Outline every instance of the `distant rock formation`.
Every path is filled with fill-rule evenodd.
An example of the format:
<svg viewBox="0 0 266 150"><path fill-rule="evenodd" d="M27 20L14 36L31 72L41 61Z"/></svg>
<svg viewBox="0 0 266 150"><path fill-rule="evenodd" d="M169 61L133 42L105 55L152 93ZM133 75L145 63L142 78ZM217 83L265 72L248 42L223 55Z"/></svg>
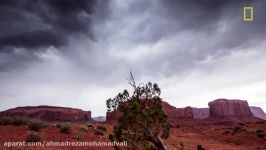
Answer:
<svg viewBox="0 0 266 150"><path fill-rule="evenodd" d="M43 120L48 121L90 121L91 119L91 112L89 111L84 111L80 109L71 108L65 107L43 106L29 106L25 107L19 107L0 112L0 117L25 117Z"/></svg>
<svg viewBox="0 0 266 150"><path fill-rule="evenodd" d="M265 113L260 107L250 106L251 111L255 117L256 117L266 120L266 114Z"/></svg>
<svg viewBox="0 0 266 150"><path fill-rule="evenodd" d="M222 99L218 99L208 103L210 112L210 117L219 117L236 116L253 116L253 115L250 109L247 101L239 100L232 100Z"/></svg>
<svg viewBox="0 0 266 150"><path fill-rule="evenodd" d="M205 118L209 117L209 108L197 108L193 107L192 109L194 118L204 119Z"/></svg>
<svg viewBox="0 0 266 150"><path fill-rule="evenodd" d="M100 116L96 117L92 117L92 119L95 121L102 122L106 121L106 117L104 116Z"/></svg>
<svg viewBox="0 0 266 150"><path fill-rule="evenodd" d="M209 108L192 108L193 112L194 119L195 118L202 119L210 117L209 116ZM250 106L250 109L253 115L254 116L258 118L266 120L266 115L264 111L263 112L262 108L253 106Z"/></svg>
<svg viewBox="0 0 266 150"><path fill-rule="evenodd" d="M163 101L162 104L163 109L166 114L168 117L169 121L175 121L177 119L189 119L193 118L193 112L191 107L179 108L174 107L167 103L168 102ZM107 112L106 115L106 122L117 122L121 114L117 111L113 111L111 112Z"/></svg>
<svg viewBox="0 0 266 150"><path fill-rule="evenodd" d="M110 112L106 112L106 122L109 123L116 123L121 115L122 114L118 111L114 111Z"/></svg>
<svg viewBox="0 0 266 150"><path fill-rule="evenodd" d="M180 118L187 119L192 119L193 117L193 113L192 108L188 106L189 107L181 108L177 108L171 105L166 102L163 101L162 105L163 107L164 112L165 112L168 117L168 118L171 122L171 120L182 119Z"/></svg>

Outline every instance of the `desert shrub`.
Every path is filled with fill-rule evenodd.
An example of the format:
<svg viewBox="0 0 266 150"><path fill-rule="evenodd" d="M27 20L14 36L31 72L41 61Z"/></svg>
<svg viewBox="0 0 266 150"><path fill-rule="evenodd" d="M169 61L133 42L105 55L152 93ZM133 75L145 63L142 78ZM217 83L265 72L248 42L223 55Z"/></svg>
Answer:
<svg viewBox="0 0 266 150"><path fill-rule="evenodd" d="M93 133L96 135L104 136L102 135L104 135L104 131L98 129Z"/></svg>
<svg viewBox="0 0 266 150"><path fill-rule="evenodd" d="M61 124L56 124L56 128L60 128L61 126Z"/></svg>
<svg viewBox="0 0 266 150"><path fill-rule="evenodd" d="M79 142L80 141L83 139L81 135L79 133L76 138Z"/></svg>
<svg viewBox="0 0 266 150"><path fill-rule="evenodd" d="M265 140L266 136L264 133L264 130L262 129L258 129L260 128L256 129L256 136L260 138L264 138Z"/></svg>
<svg viewBox="0 0 266 150"><path fill-rule="evenodd" d="M24 118L13 118L12 120L12 124L15 125L19 126L22 125L27 125L29 121L28 119Z"/></svg>
<svg viewBox="0 0 266 150"><path fill-rule="evenodd" d="M242 126L246 126L246 124L239 122L238 125Z"/></svg>
<svg viewBox="0 0 266 150"><path fill-rule="evenodd" d="M234 134L239 133L242 129L242 127L238 126L234 126L232 130L232 134Z"/></svg>
<svg viewBox="0 0 266 150"><path fill-rule="evenodd" d="M61 133L70 134L71 132L71 128L69 124L62 124L64 125L60 125L60 131Z"/></svg>
<svg viewBox="0 0 266 150"><path fill-rule="evenodd" d="M97 128L98 130L107 131L107 128L103 126L98 126Z"/></svg>
<svg viewBox="0 0 266 150"><path fill-rule="evenodd" d="M231 132L227 130L223 132L225 133L226 134L232 133Z"/></svg>
<svg viewBox="0 0 266 150"><path fill-rule="evenodd" d="M197 145L197 150L205 150L205 148L201 145Z"/></svg>
<svg viewBox="0 0 266 150"><path fill-rule="evenodd" d="M112 141L114 137L113 136L112 134L109 134L108 139Z"/></svg>
<svg viewBox="0 0 266 150"><path fill-rule="evenodd" d="M265 131L262 129L258 129L260 128L256 129L256 133L263 133Z"/></svg>
<svg viewBox="0 0 266 150"><path fill-rule="evenodd" d="M90 124L87 126L90 128L94 128L94 126Z"/></svg>
<svg viewBox="0 0 266 150"><path fill-rule="evenodd" d="M43 128L45 127L45 126L44 122L37 120L32 120L28 122L28 127L29 129L34 131L38 131Z"/></svg>
<svg viewBox="0 0 266 150"><path fill-rule="evenodd" d="M265 138L266 136L264 133L256 133L256 136L260 138Z"/></svg>
<svg viewBox="0 0 266 150"><path fill-rule="evenodd" d="M1 118L0 121L0 125L11 125L12 123L12 119L10 118Z"/></svg>
<svg viewBox="0 0 266 150"><path fill-rule="evenodd" d="M38 142L42 139L41 138L37 133L34 132L30 134L26 137L26 142Z"/></svg>
<svg viewBox="0 0 266 150"><path fill-rule="evenodd" d="M12 123L14 125L21 126L19 125L23 124L23 120L18 118L15 118Z"/></svg>
<svg viewBox="0 0 266 150"><path fill-rule="evenodd" d="M86 132L87 132L87 129L84 127L80 127L79 131Z"/></svg>

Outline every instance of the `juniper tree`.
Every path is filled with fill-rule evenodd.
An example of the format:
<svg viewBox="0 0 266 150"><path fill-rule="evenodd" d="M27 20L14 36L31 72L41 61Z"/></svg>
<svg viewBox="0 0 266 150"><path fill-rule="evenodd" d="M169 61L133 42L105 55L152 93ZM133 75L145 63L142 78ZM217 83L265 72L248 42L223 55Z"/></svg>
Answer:
<svg viewBox="0 0 266 150"><path fill-rule="evenodd" d="M133 93L131 94L126 90L118 94L115 98L106 100L106 103L108 111L118 111L121 115L119 119L118 124L114 127L113 134L109 135L110 140L117 141L128 141L128 149L157 149L162 150L166 149L166 148L161 138L165 139L169 137L170 125L164 112L162 108L162 100L160 97L161 91L158 85L155 83L148 82L147 84L141 84L137 86L136 85L134 78L130 71L129 83L133 88ZM118 149L120 147L115 147Z"/></svg>

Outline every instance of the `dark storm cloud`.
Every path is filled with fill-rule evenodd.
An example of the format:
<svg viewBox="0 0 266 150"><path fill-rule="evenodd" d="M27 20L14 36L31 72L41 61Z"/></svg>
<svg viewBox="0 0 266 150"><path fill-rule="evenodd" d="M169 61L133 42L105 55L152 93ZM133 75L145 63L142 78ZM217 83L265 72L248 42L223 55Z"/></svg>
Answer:
<svg viewBox="0 0 266 150"><path fill-rule="evenodd" d="M19 105L56 104L83 107L91 106L92 112L99 111L105 112L104 100L118 91L123 90L126 86L126 80L129 70L133 71L138 82L154 81L163 86L164 95L173 103L179 99L189 103L190 99L183 98L182 95L188 95L194 98L203 95L200 99L208 100L212 90L217 89L215 98L220 97L220 91L228 88L232 93L248 93L249 90L230 90L230 88L248 81L257 82L264 73L265 67L265 37L266 15L265 10L266 0L207 0L78 0L0 0L0 84L0 101L4 101L0 109L13 107ZM254 22L243 22L243 6L254 6ZM202 103L198 101L191 101L191 105ZM256 86L252 91L257 91ZM195 93L191 96L191 90ZM262 87L259 91L264 91Z"/></svg>
<svg viewBox="0 0 266 150"><path fill-rule="evenodd" d="M243 45L250 45L250 39L254 39L257 42L262 41L266 34L264 28L266 24L265 13L263 12L266 2L263 0L258 0L250 2L246 2L242 0L153 0L142 1L140 0L132 1L111 1L109 5L106 1L86 0L48 0L44 1L38 0L25 0L21 1L11 0L4 0L0 2L0 18L1 22L0 27L0 52L8 52L12 55L16 48L22 48L34 52L39 52L45 48L52 46L56 47L59 51L65 50L59 47L69 45L71 36L84 35L94 42L98 37L100 41L108 40L110 43L100 48L104 56L108 56L109 52L108 48L113 46L117 49L124 49L124 51L132 47L144 44L156 44L167 38L170 39L168 45L162 49L165 53L145 59L148 64L153 64L159 60L167 62L169 67L177 67L176 69L189 67L196 61L203 60L210 56L218 57L229 54L236 47ZM242 21L243 5L253 5L255 11L254 22L246 23ZM178 43L183 41L170 41L172 37L183 34L185 32L191 32L182 38L188 42L178 47L172 43ZM123 7L128 5L124 10L120 11L113 3L117 3ZM68 56L79 61L81 59L73 57L73 52L65 52ZM93 27L99 26L100 35L96 35ZM94 20L98 20L101 16L105 22L99 22L95 24ZM94 59L100 59L90 55L91 62L95 62ZM105 60L116 62L111 56ZM122 37L118 37L120 33L126 34ZM224 23L226 29L221 32ZM111 11L107 12L110 5ZM114 40L115 35L119 38ZM98 41L98 44L105 44ZM108 18L109 15L115 15Z"/></svg>
<svg viewBox="0 0 266 150"><path fill-rule="evenodd" d="M27 48L31 50L40 48L41 47L56 46L61 46L65 44L64 38L57 34L52 31L36 30L38 31L26 32L22 33L18 35L11 35L3 37L0 38L0 47L5 47L3 50L7 50L5 48L8 47L16 47L21 48L19 47Z"/></svg>
<svg viewBox="0 0 266 150"><path fill-rule="evenodd" d="M21 59L5 60L5 66L2 59L0 71L6 67L7 69L11 63L13 67L17 62L18 65L27 61L36 60L36 56L35 53L42 53L43 50L51 46L58 48L68 45L72 36L82 35L87 37L92 41L96 40L95 36L92 30L92 26L97 13L99 13L98 17L104 17L107 7L107 2L92 0L77 0L79 1L71 0L0 0L0 7L0 53L1 57L17 57L19 54L21 58L28 57L23 55L30 55L32 59ZM23 52L15 55L14 51L20 51L22 48L25 51L30 51L33 53L31 54ZM104 9L99 11L98 7ZM8 53L8 55L3 53Z"/></svg>
<svg viewBox="0 0 266 150"><path fill-rule="evenodd" d="M2 51L7 47L19 47L33 49L37 49L42 47L53 46L58 47L63 45L68 42L68 37L73 34L86 34L89 38L94 39L94 36L90 28L94 13L94 9L96 5L96 1L92 0L81 0L77 1L69 0L21 0L23 1L15 0L2 0L0 3L0 18L1 22L0 27L1 33L0 40L0 44Z"/></svg>

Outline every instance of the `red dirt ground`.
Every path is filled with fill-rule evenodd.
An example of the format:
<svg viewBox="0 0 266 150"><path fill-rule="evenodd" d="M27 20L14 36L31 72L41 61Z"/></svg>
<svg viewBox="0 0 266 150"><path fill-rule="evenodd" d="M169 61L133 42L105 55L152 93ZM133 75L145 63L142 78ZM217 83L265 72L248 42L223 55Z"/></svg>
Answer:
<svg viewBox="0 0 266 150"><path fill-rule="evenodd" d="M170 138L165 141L165 142L169 150L174 150L179 148L181 142L184 146L185 150L196 150L197 145L201 145L207 150L250 150L254 149L261 150L266 150L266 121L257 123L231 124L202 125L184 125L178 126L176 125L171 129ZM108 136L112 131L112 126L107 124L93 124L94 128L92 127L89 128L86 123L71 123L72 129L71 134L61 133L59 129L54 124L50 124L47 128L41 129L37 134L41 136L41 141L108 141ZM26 125L17 126L11 125L5 125L7 126L0 125L0 150L10 149L15 150L37 149L40 150L44 149L55 150L67 149L72 150L110 150L114 148L110 147L15 147L9 148L3 146L4 142L9 141L25 141L27 135L31 133L31 132ZM93 134L97 130L96 127L100 125L106 127L107 129L103 136ZM256 132L257 129L261 129L264 130L265 137L261 138L257 137ZM239 130L233 131L239 126ZM82 127L86 130L81 130Z"/></svg>

